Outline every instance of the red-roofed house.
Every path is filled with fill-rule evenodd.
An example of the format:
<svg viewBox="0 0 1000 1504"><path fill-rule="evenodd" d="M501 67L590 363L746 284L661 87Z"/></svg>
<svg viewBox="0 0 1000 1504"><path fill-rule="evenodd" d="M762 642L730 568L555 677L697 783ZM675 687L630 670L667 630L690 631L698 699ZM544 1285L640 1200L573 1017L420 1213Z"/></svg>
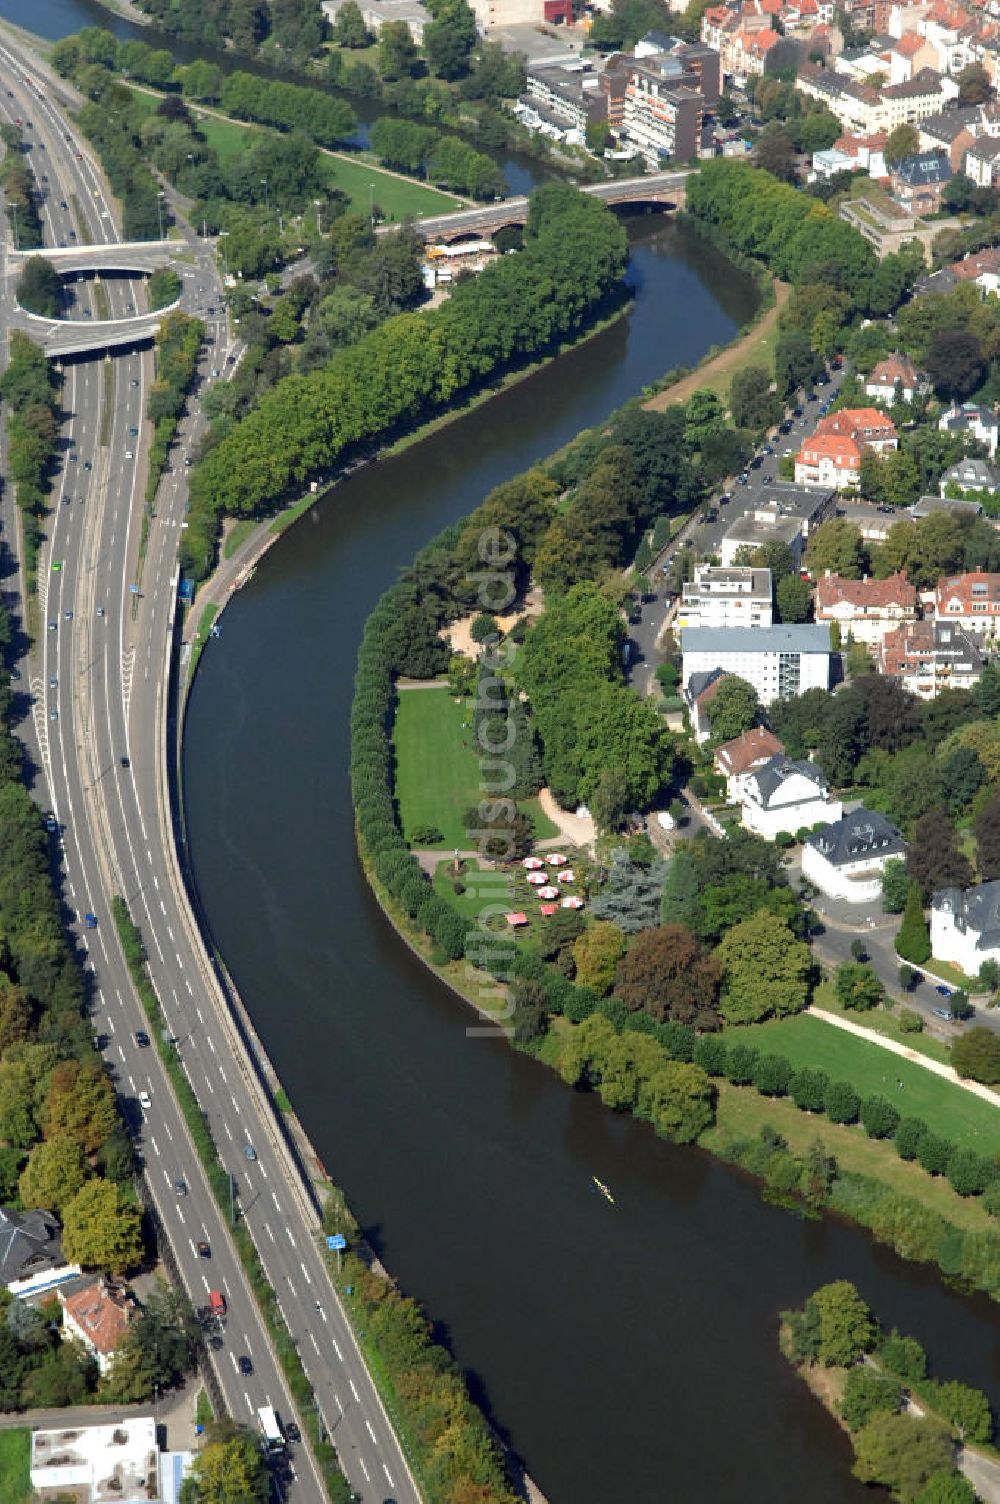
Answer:
<svg viewBox="0 0 1000 1504"><path fill-rule="evenodd" d="M784 746L767 728L754 727L737 738L718 747L715 752L714 759L717 769L727 779L727 798L730 803L741 802L746 776L785 751Z"/></svg>
<svg viewBox="0 0 1000 1504"><path fill-rule="evenodd" d="M939 579L935 592L934 608L937 620L943 622L953 622L981 636L996 637L1000 618L1000 574L977 571Z"/></svg>
<svg viewBox="0 0 1000 1504"><path fill-rule="evenodd" d="M820 420L812 437L805 440L795 460L795 480L797 484L832 486L838 489L854 489L859 484L861 458L866 449L878 453L896 449L898 445L896 430L891 420L875 408L842 409Z"/></svg>
<svg viewBox="0 0 1000 1504"><path fill-rule="evenodd" d="M817 581L815 595L815 618L817 622L838 623L843 643L850 638L869 644L880 643L886 633L916 618L917 592L904 573L898 573L881 580L868 579L854 580L828 573Z"/></svg>
<svg viewBox="0 0 1000 1504"><path fill-rule="evenodd" d="M901 391L902 400L911 404L917 395L930 390L930 384L922 374L918 372L909 357L904 354L895 353L876 365L865 383L865 393L872 398L890 403L896 400L897 383Z"/></svg>
<svg viewBox="0 0 1000 1504"><path fill-rule="evenodd" d="M763 75L769 52L783 39L778 32L769 27L753 30L745 28L736 32L729 41L729 47L724 47L721 56L723 72L740 79Z"/></svg>
<svg viewBox="0 0 1000 1504"><path fill-rule="evenodd" d="M914 33L905 33L894 45L889 52L890 72L889 82L893 85L909 82L922 68L938 68L938 53L936 47L925 38Z"/></svg>
<svg viewBox="0 0 1000 1504"><path fill-rule="evenodd" d="M884 149L889 135L884 130L867 135L845 133L834 142L834 149L852 157L858 170L866 170L871 178L876 179L884 177L887 171L884 159Z"/></svg>
<svg viewBox="0 0 1000 1504"><path fill-rule="evenodd" d="M127 1329L137 1312L136 1302L129 1292L116 1288L101 1278L67 1294L59 1291L59 1298L63 1308L63 1330L78 1340L95 1357L101 1374L106 1374L113 1364L116 1351Z"/></svg>

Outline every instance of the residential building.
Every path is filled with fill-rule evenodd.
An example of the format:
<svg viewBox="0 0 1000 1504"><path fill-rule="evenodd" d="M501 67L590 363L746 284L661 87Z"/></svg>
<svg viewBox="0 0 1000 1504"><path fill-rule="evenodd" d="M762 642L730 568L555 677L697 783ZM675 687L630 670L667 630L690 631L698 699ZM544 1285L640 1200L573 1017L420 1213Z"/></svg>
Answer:
<svg viewBox="0 0 1000 1504"><path fill-rule="evenodd" d="M100 1373L105 1375L113 1365L115 1355L122 1338L137 1313L136 1302L128 1291L114 1285L102 1278L96 1278L68 1292L60 1290L59 1297L63 1310L63 1331L76 1339L95 1357Z"/></svg>
<svg viewBox="0 0 1000 1504"><path fill-rule="evenodd" d="M35 1209L22 1212L0 1206L0 1281L13 1295L20 1296L32 1295L51 1289L81 1273L80 1265L67 1263L62 1253L60 1224L48 1211Z"/></svg>
<svg viewBox="0 0 1000 1504"><path fill-rule="evenodd" d="M966 152L976 139L979 107L965 109L959 108L947 109L920 122L918 129L920 152L943 151L947 156L953 171L957 173L963 169Z"/></svg>
<svg viewBox="0 0 1000 1504"><path fill-rule="evenodd" d="M881 672L899 679L906 690L922 699L931 700L946 689L972 689L981 677L983 660L979 644L965 628L947 621L923 620L906 624L885 635L880 646L878 659Z"/></svg>
<svg viewBox="0 0 1000 1504"><path fill-rule="evenodd" d="M874 183L863 198L842 201L839 210L839 217L854 227L871 244L879 259L899 251L908 241L917 240L927 248L942 228L942 222L924 225ZM943 271L933 274L938 277L951 274ZM914 289L914 294L918 292L919 282Z"/></svg>
<svg viewBox="0 0 1000 1504"><path fill-rule="evenodd" d="M655 169L668 159L684 162L698 157L703 117L704 102L699 92L684 85L684 70L679 61L667 55L635 63L628 69L623 112L623 129L629 140L636 145L648 165Z"/></svg>
<svg viewBox="0 0 1000 1504"><path fill-rule="evenodd" d="M844 409L819 420L812 436L805 440L795 460L795 481L803 485L818 485L838 490L855 488L859 485L861 461L865 452L884 453L898 448L898 439L894 425L888 417L874 408Z"/></svg>
<svg viewBox="0 0 1000 1504"><path fill-rule="evenodd" d="M828 181L842 172L853 172L859 170L856 158L835 146L833 148L815 151L812 157L811 171L809 177L809 182Z"/></svg>
<svg viewBox="0 0 1000 1504"><path fill-rule="evenodd" d="M909 82L924 69L934 70L939 62L937 48L926 38L914 32L908 32L894 42L888 52L889 66L889 84L896 85Z"/></svg>
<svg viewBox="0 0 1000 1504"><path fill-rule="evenodd" d="M682 684L682 696L688 708L693 734L697 743L702 744L709 739L711 732L709 712L711 704L717 694L719 686L726 676L722 669L711 669L691 673Z"/></svg>
<svg viewBox="0 0 1000 1504"><path fill-rule="evenodd" d="M821 769L810 760L793 760L780 753L747 775L743 785L741 822L745 828L771 841L781 832L792 834L825 819L838 819L842 812L841 802L830 798L827 780Z"/></svg>
<svg viewBox="0 0 1000 1504"><path fill-rule="evenodd" d="M830 677L830 633L826 624L772 626L767 628L690 628L681 633L683 662L682 683L687 688L693 676L717 671L737 675L753 685L763 705L816 688L828 689Z"/></svg>
<svg viewBox="0 0 1000 1504"><path fill-rule="evenodd" d="M770 626L773 619L771 571L767 569L744 567L727 568L699 565L695 567L693 580L684 584L678 610L677 627Z"/></svg>
<svg viewBox="0 0 1000 1504"><path fill-rule="evenodd" d="M527 73L527 99L534 105L539 104L559 122L564 123L572 130L585 134L587 123L591 120L602 120L606 118L607 105L605 97L600 91L596 75L566 68L549 66L529 69Z"/></svg>
<svg viewBox="0 0 1000 1504"><path fill-rule="evenodd" d="M978 187L993 188L1000 178L1000 137L984 135L973 142L968 148L965 155L964 170Z"/></svg>
<svg viewBox="0 0 1000 1504"><path fill-rule="evenodd" d="M829 897L853 903L875 904L880 897L882 873L889 859L906 857L907 845L899 831L880 813L860 807L814 832L803 844L801 868L803 877Z"/></svg>
<svg viewBox="0 0 1000 1504"><path fill-rule="evenodd" d="M415 43L419 46L423 43L425 26L432 20L431 12L418 0L359 0L363 22L369 32L378 37L385 22L402 22L408 26ZM347 0L322 0L321 8L331 25L336 23L337 15ZM538 5L533 3L533 10L538 11Z"/></svg>
<svg viewBox="0 0 1000 1504"><path fill-rule="evenodd" d="M940 209L942 192L954 174L947 154L942 151L930 151L906 158L892 170L890 178L893 195L906 210L919 217L935 213Z"/></svg>
<svg viewBox="0 0 1000 1504"><path fill-rule="evenodd" d="M876 365L865 382L865 394L874 399L890 404L900 400L911 404L917 396L929 392L930 386L925 376L917 371L911 359L905 354L895 353Z"/></svg>
<svg viewBox="0 0 1000 1504"><path fill-rule="evenodd" d="M884 111L881 98L877 90L819 65L811 63L802 63L797 71L796 86L799 92L818 100L837 117L846 132L869 135L884 128Z"/></svg>
<svg viewBox="0 0 1000 1504"><path fill-rule="evenodd" d="M916 618L917 592L904 573L898 573L881 580L870 579L866 576L861 580L848 579L832 573L828 573L817 581L815 593L815 621L838 624L841 643L853 640L873 645L881 642L885 634Z"/></svg>
<svg viewBox="0 0 1000 1504"><path fill-rule="evenodd" d="M1000 471L988 461L968 458L964 458L942 473L939 484L942 498L946 498L949 488L955 487L962 491L972 491L993 492L1000 491ZM980 503L976 508L977 516L982 514L982 507Z"/></svg>
<svg viewBox="0 0 1000 1504"><path fill-rule="evenodd" d="M804 544L802 530L798 519L788 516L759 521L755 514L749 513L733 522L719 545L719 557L722 566L728 568L734 566L740 557L745 557L744 550L752 551L770 542L777 541L787 543L796 567L800 566Z"/></svg>
<svg viewBox="0 0 1000 1504"><path fill-rule="evenodd" d="M764 488L754 509L732 524L719 545L720 562L727 567L733 564L743 548L753 549L775 540L787 543L797 564L801 559L804 542L813 528L834 514L837 496L833 490L778 483Z"/></svg>
<svg viewBox="0 0 1000 1504"><path fill-rule="evenodd" d="M77 1504L132 1504L147 1500L151 1504L177 1496L171 1480L176 1459L181 1459L180 1474L189 1473L194 1454L158 1452L155 1417L124 1414L118 1420L98 1424L34 1430L31 1437L30 1482L36 1494L51 1497L54 1492L73 1498ZM167 1476L161 1473L166 1464Z"/></svg>
<svg viewBox="0 0 1000 1504"><path fill-rule="evenodd" d="M934 607L937 620L951 622L981 636L996 637L1000 610L1000 574L974 571L939 579L934 595Z"/></svg>
<svg viewBox="0 0 1000 1504"><path fill-rule="evenodd" d="M959 261L951 264L951 269L960 280L972 280L986 293L1000 293L1000 248L988 248L976 253L969 253Z"/></svg>
<svg viewBox="0 0 1000 1504"><path fill-rule="evenodd" d="M763 727L753 727L738 737L715 748L714 763L719 773L726 779L727 791L727 801L732 804L740 802L746 778L773 758L784 753L784 746L771 731Z"/></svg>
<svg viewBox="0 0 1000 1504"><path fill-rule="evenodd" d="M1000 962L1000 881L991 881L965 889L947 888L932 895L930 933L932 953L935 958L956 965L970 978L975 978L986 961Z"/></svg>
<svg viewBox="0 0 1000 1504"><path fill-rule="evenodd" d="M944 513L961 518L966 517L972 519L983 514L983 508L980 502L963 498L957 498L928 495L922 497L908 509L903 509L898 515L908 520L918 521L935 513ZM986 462L975 462L980 465Z"/></svg>
<svg viewBox="0 0 1000 1504"><path fill-rule="evenodd" d="M846 134L838 138L834 143L833 149L852 158L856 170L865 170L873 180L886 176L886 167L884 159L884 149L888 136L888 132L878 131L867 135L858 135Z"/></svg>
<svg viewBox="0 0 1000 1504"><path fill-rule="evenodd" d="M915 124L940 112L949 100L957 97L959 87L950 80L944 80L934 69L924 68L908 81L887 86L881 90L881 114L878 125L890 132L901 124Z"/></svg>
<svg viewBox="0 0 1000 1504"><path fill-rule="evenodd" d="M971 402L953 404L939 419L939 430L954 433L968 433L987 447L991 460L996 456L1000 429L996 412L988 406Z"/></svg>

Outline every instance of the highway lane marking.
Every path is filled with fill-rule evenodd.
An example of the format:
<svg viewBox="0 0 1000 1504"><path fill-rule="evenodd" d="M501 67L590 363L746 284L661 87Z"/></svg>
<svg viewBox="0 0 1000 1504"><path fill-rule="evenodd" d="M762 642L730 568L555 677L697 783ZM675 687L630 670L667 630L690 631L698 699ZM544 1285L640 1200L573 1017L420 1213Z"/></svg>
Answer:
<svg viewBox="0 0 1000 1504"><path fill-rule="evenodd" d="M176 945L176 941L172 930L168 923L167 928L167 932L171 942ZM176 997L176 993L174 993L175 999Z"/></svg>
<svg viewBox="0 0 1000 1504"><path fill-rule="evenodd" d="M162 913L165 917L167 912L165 903L161 897L160 902L160 907Z"/></svg>
<svg viewBox="0 0 1000 1504"><path fill-rule="evenodd" d="M291 1244L297 1251L297 1245L294 1239L294 1237L290 1229L288 1229L288 1237Z"/></svg>
<svg viewBox="0 0 1000 1504"><path fill-rule="evenodd" d="M219 1074L224 1083L228 1084L228 1079L225 1073L224 1067L220 1065L219 1068Z"/></svg>
<svg viewBox="0 0 1000 1504"><path fill-rule="evenodd" d="M281 1215L281 1208L276 1193L272 1191L272 1199L277 1210Z"/></svg>
<svg viewBox="0 0 1000 1504"><path fill-rule="evenodd" d="M190 995L192 996L194 995L192 986L190 980L187 978L185 978L185 985L186 985Z"/></svg>
<svg viewBox="0 0 1000 1504"><path fill-rule="evenodd" d="M355 1401L360 1402L360 1397L357 1391L356 1387L352 1378L349 1378L349 1386Z"/></svg>
<svg viewBox="0 0 1000 1504"><path fill-rule="evenodd" d="M231 1096L231 1099L233 1106L237 1112L240 1110L235 1096Z"/></svg>
<svg viewBox="0 0 1000 1504"><path fill-rule="evenodd" d="M365 1476L366 1481L370 1482L371 1480L369 1472L363 1458L359 1456L359 1462Z"/></svg>
<svg viewBox="0 0 1000 1504"><path fill-rule="evenodd" d="M276 1241L273 1233L268 1222L265 1220L263 1224L265 1230L273 1243Z"/></svg>
<svg viewBox="0 0 1000 1504"><path fill-rule="evenodd" d="M189 1236L188 1241L193 1255L197 1257L197 1253L196 1246L193 1240Z"/></svg>
<svg viewBox="0 0 1000 1504"><path fill-rule="evenodd" d="M211 1036L206 1035L206 1041L213 1054L215 1054L216 1050L213 1042Z"/></svg>
<svg viewBox="0 0 1000 1504"><path fill-rule="evenodd" d="M130 1086L133 1092L137 1090L135 1082L134 1077L130 1074L128 1078Z"/></svg>
<svg viewBox="0 0 1000 1504"><path fill-rule="evenodd" d="M377 1445L377 1438L369 1420L366 1417L365 1424L373 1443Z"/></svg>
<svg viewBox="0 0 1000 1504"><path fill-rule="evenodd" d="M123 1049L119 1044L118 1050L121 1060L124 1065L125 1062L125 1054Z"/></svg>
<svg viewBox="0 0 1000 1504"><path fill-rule="evenodd" d="M154 1152L158 1155L160 1152L154 1137L150 1134L150 1142Z"/></svg>
<svg viewBox="0 0 1000 1504"><path fill-rule="evenodd" d="M233 1141L233 1135L229 1127L228 1123L224 1122L223 1125L225 1131L231 1142Z"/></svg>
<svg viewBox="0 0 1000 1504"><path fill-rule="evenodd" d="M173 1142L173 1135L168 1122L164 1122L163 1126L166 1133L169 1139Z"/></svg>
<svg viewBox="0 0 1000 1504"><path fill-rule="evenodd" d="M317 1355L320 1355L321 1350L317 1342L314 1334L310 1332L310 1339Z"/></svg>
<svg viewBox="0 0 1000 1504"><path fill-rule="evenodd" d="M238 1373L239 1371L237 1360L235 1354L231 1352L230 1355L231 1359L234 1369L234 1371Z"/></svg>
<svg viewBox="0 0 1000 1504"><path fill-rule="evenodd" d="M182 969L184 964L180 954L175 951L175 958L178 966ZM171 940L173 940L173 937L171 933Z"/></svg>
<svg viewBox="0 0 1000 1504"><path fill-rule="evenodd" d="M177 1205L177 1214L182 1224L185 1225L186 1221L182 1209Z"/></svg>
<svg viewBox="0 0 1000 1504"><path fill-rule="evenodd" d="M249 1394L244 1390L244 1396L249 1410L252 1412L254 1411L254 1407L250 1400Z"/></svg>
<svg viewBox="0 0 1000 1504"><path fill-rule="evenodd" d="M332 1338L333 1346L339 1361L343 1362L343 1355L335 1338Z"/></svg>
<svg viewBox="0 0 1000 1504"><path fill-rule="evenodd" d="M290 1277L286 1276L288 1287L293 1299L297 1299L297 1295L294 1286Z"/></svg>
<svg viewBox="0 0 1000 1504"><path fill-rule="evenodd" d="M390 1487L394 1488L395 1486L392 1476L386 1464L383 1462L382 1466Z"/></svg>
<svg viewBox="0 0 1000 1504"><path fill-rule="evenodd" d="M312 1285L312 1281L304 1262L300 1260L300 1266L307 1283L311 1286Z"/></svg>
<svg viewBox="0 0 1000 1504"><path fill-rule="evenodd" d="M262 1176L265 1180L268 1178L267 1173L262 1163L258 1162L258 1167Z"/></svg>
<svg viewBox="0 0 1000 1504"><path fill-rule="evenodd" d="M203 1016L200 1007L196 1006L196 1012L199 1020L203 1025L204 1021Z"/></svg>

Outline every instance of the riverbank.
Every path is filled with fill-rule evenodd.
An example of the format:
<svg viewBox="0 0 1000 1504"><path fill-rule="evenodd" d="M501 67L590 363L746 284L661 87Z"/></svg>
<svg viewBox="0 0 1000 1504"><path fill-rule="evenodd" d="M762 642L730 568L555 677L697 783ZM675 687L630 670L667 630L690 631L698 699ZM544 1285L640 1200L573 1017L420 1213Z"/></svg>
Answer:
<svg viewBox="0 0 1000 1504"><path fill-rule="evenodd" d="M852 1284L839 1280L815 1291L800 1309L782 1312L778 1338L781 1353L834 1421L850 1438L855 1457L854 1474L864 1483L881 1485L903 1501L947 1498L954 1504L972 1504L974 1496L988 1504L1000 1504L1000 1460L993 1445L994 1422L986 1394L958 1382L929 1377L926 1354L913 1337L884 1330ZM968 1493L959 1473L972 1483Z"/></svg>
<svg viewBox="0 0 1000 1504"><path fill-rule="evenodd" d="M791 286L774 278L773 285L774 301L741 337L721 351L707 356L690 374L659 392L642 405L651 411L662 411L673 404L687 401L696 390L714 391L724 405L728 405L729 390L733 374L751 364L761 365L773 376L773 359L780 315L791 293Z"/></svg>
<svg viewBox="0 0 1000 1504"><path fill-rule="evenodd" d="M552 352L513 371L381 448L365 459L352 462L332 484L300 497L275 515L266 517L245 532L246 521L224 520L216 567L198 587L192 604L186 609L185 624L198 623L193 632L185 637L184 645L189 657L182 656L183 677L179 687L181 704L178 733L178 759L183 738L183 713L199 661L211 630L236 592L251 579L257 564L285 531L334 495L341 484L360 470L400 454L540 373L561 357L588 344L628 316L632 303L631 295L624 293L619 306L596 320L574 339L562 341ZM225 543L229 532L240 529L238 545L229 551ZM210 617L205 614L209 607L216 608Z"/></svg>

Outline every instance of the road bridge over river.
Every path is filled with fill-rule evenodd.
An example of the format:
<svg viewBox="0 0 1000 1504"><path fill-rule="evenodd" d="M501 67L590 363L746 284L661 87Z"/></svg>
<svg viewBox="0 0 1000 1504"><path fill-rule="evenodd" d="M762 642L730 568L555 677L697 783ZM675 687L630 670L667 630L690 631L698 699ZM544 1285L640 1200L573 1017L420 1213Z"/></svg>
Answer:
<svg viewBox="0 0 1000 1504"><path fill-rule="evenodd" d="M465 236L492 234L505 227L523 225L527 219L528 197L519 196L474 208L415 221L414 228L427 240L449 241ZM670 209L684 207L686 180L692 169L603 182L584 186L581 191L613 206L624 206L648 204ZM384 226L385 231L394 227Z"/></svg>

